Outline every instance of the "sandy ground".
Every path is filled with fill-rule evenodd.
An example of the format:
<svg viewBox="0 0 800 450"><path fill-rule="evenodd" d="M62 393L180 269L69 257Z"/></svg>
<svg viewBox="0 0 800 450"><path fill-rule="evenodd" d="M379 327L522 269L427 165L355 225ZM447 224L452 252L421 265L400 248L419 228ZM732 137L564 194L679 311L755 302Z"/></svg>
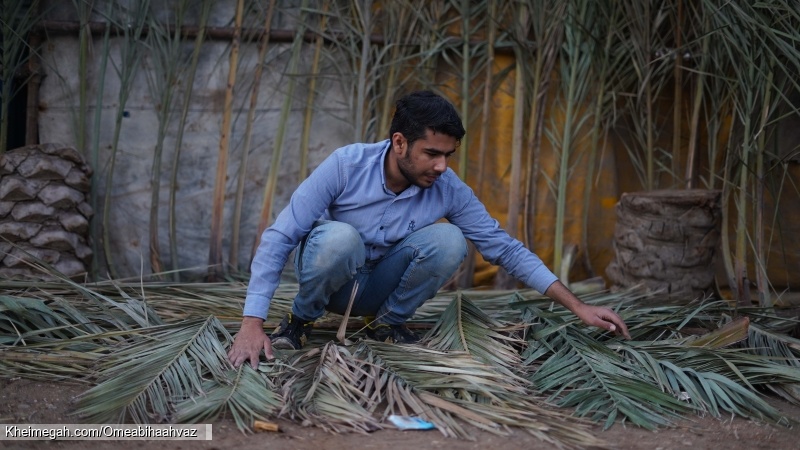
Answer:
<svg viewBox="0 0 800 450"><path fill-rule="evenodd" d="M381 430L368 435L354 434L333 435L315 427L305 427L286 421L279 420L281 431L277 433L244 434L238 431L231 420L221 419L213 423L213 441L16 441L0 440L0 448L19 449L163 449L315 449L349 450L354 449L483 449L500 450L525 448L554 449L559 447L541 441L518 428L510 436L500 436L474 429L475 441L459 440L445 437L437 431L409 431ZM790 428L778 427L736 418L695 417L690 420L682 420L677 427L652 431L617 424L607 431L596 426L597 435L608 443L608 448L621 449L714 449L743 450L766 449L776 450L800 448L800 425ZM0 423L32 424L37 423L75 423L74 418L69 415L73 398L86 390L86 386L66 382L56 383L15 378L0 380ZM772 403L788 417L800 422L800 408L775 398Z"/></svg>

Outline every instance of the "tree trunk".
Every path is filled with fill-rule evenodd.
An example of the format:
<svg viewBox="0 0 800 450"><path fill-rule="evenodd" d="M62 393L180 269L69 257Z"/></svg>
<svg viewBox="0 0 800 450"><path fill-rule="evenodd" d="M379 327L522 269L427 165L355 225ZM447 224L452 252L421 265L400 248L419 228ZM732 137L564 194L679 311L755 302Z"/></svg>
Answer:
<svg viewBox="0 0 800 450"><path fill-rule="evenodd" d="M618 221L615 228L614 244L615 258L605 271L615 289L640 285L652 292L663 294L670 298L688 301L708 295L712 292L714 284L714 259L719 247L721 210L720 206L721 192L717 190L665 190L630 193L623 194L616 207Z"/></svg>
<svg viewBox="0 0 800 450"><path fill-rule="evenodd" d="M52 276L34 267L44 262L63 275L75 279L85 279L93 254L88 244L89 221L92 215L92 209L86 201L89 190L92 170L83 158L74 148L53 144L40 144L11 150L0 156L0 238L0 278L44 279Z"/></svg>

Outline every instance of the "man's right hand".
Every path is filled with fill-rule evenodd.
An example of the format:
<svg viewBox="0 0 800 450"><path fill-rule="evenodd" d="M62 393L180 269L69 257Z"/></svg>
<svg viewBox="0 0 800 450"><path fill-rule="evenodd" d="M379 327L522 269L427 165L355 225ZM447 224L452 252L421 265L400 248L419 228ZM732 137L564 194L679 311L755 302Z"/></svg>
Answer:
<svg viewBox="0 0 800 450"><path fill-rule="evenodd" d="M243 363L249 360L252 367L256 370L259 360L259 358L262 348L267 359L270 360L274 358L272 350L271 340L265 333L263 329L263 319L256 317L243 317L242 324L240 330L236 335L233 344L227 354L229 359L236 369Z"/></svg>

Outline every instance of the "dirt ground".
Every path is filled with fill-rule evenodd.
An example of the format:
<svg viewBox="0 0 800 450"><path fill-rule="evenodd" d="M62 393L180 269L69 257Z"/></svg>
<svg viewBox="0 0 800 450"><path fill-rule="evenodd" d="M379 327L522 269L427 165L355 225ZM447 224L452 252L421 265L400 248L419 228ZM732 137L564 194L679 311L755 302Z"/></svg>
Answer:
<svg viewBox="0 0 800 450"><path fill-rule="evenodd" d="M279 421L281 433L241 434L232 421L223 419L213 423L213 441L0 441L0 448L19 449L87 449L91 450L148 449L308 449L320 450L381 449L480 449L500 450L525 448L556 449L554 445L542 442L518 428L509 436L500 436L475 429L475 441L459 440L445 437L437 431L410 431L380 430L369 435L355 434L334 435L313 427L305 427L286 421ZM606 431L596 426L598 436L608 442L608 447L616 449L714 449L743 450L766 449L774 450L797 449L800 445L800 425L790 428L778 427L736 418L717 419L710 417L698 417L682 421L675 428L663 429L654 432L618 424ZM77 423L69 414L73 398L88 389L84 385L44 382L16 378L0 379L0 423L7 424L64 423ZM771 402L788 417L800 422L800 408L777 399Z"/></svg>

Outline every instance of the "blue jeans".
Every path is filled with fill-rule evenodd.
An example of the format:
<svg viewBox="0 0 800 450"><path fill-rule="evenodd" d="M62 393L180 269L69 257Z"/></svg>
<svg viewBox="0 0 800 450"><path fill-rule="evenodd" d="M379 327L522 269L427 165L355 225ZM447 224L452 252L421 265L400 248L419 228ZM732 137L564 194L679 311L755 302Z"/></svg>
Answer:
<svg viewBox="0 0 800 450"><path fill-rule="evenodd" d="M359 286L351 311L354 316L375 316L378 323L402 324L412 317L417 308L435 295L457 269L467 253L466 241L459 228L451 224L438 223L417 230L390 248L382 258L372 261L365 261L365 245L356 229L346 223L331 221L318 221L310 233L296 249L295 266L300 288L292 307L293 315L303 320L314 320L322 316L326 310L341 314L345 312L356 280Z"/></svg>

